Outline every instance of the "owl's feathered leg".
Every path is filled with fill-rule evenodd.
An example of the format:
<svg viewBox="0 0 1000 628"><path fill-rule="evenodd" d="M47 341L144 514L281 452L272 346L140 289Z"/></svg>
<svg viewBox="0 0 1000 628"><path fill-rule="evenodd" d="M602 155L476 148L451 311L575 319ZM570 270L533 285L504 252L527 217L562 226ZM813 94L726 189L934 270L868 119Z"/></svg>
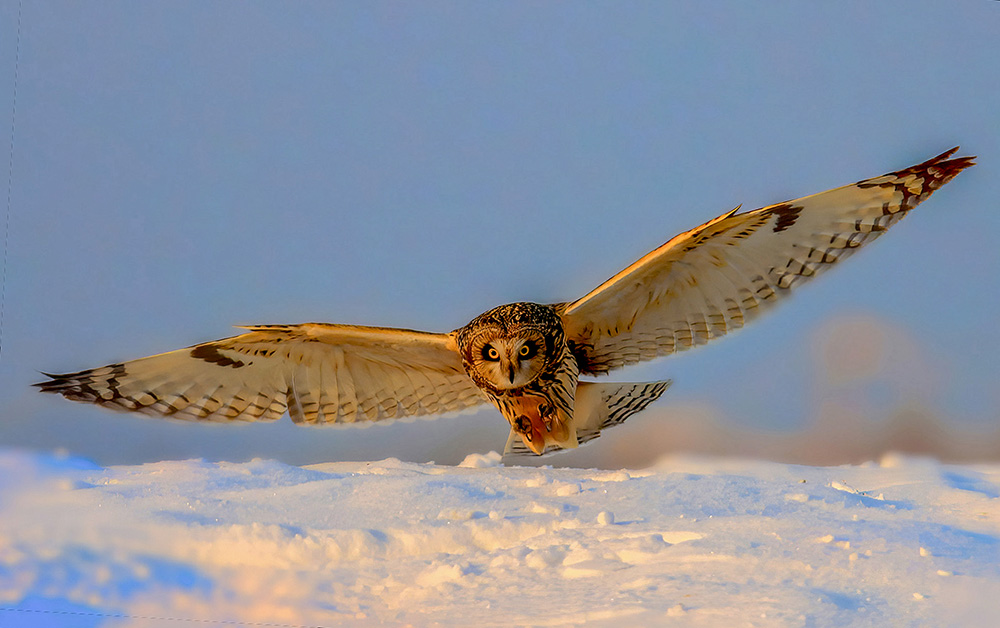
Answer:
<svg viewBox="0 0 1000 628"><path fill-rule="evenodd" d="M668 380L648 383L606 383L580 382L577 387L573 417L565 425L565 434L555 439L551 432L546 433L540 442L532 431L532 440L525 439L515 425L513 426L505 448L505 456L546 455L566 449L575 448L600 436L602 430L619 425L633 415L644 409L663 394L672 382Z"/></svg>
<svg viewBox="0 0 1000 628"><path fill-rule="evenodd" d="M536 454L542 454L548 443L556 439L563 440L568 436L567 422L560 419L544 397L532 395L524 395L517 398L515 402L510 404L513 411L512 416L508 418L511 424L512 432L519 434L523 441L524 445Z"/></svg>

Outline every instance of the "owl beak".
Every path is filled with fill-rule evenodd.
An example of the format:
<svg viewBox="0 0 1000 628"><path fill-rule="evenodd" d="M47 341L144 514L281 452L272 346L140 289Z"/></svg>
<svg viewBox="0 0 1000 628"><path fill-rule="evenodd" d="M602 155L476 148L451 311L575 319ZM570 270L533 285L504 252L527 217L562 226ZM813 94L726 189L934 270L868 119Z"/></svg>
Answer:
<svg viewBox="0 0 1000 628"><path fill-rule="evenodd" d="M509 380L512 385L514 384L515 376L515 367L513 363L508 363L507 367Z"/></svg>

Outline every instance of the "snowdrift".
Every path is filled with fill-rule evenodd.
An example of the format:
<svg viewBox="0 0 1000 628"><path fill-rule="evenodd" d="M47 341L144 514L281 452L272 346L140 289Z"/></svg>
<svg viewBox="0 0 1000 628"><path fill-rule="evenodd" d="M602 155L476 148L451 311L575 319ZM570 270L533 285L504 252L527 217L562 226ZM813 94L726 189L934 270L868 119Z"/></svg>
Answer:
<svg viewBox="0 0 1000 628"><path fill-rule="evenodd" d="M648 469L607 471L499 466L499 454L471 455L458 467L405 463L393 459L296 467L264 459L240 464L182 461L102 468L83 459L0 450L0 626L60 627L224 625L285 626L377 625L696 626L991 626L1000 616L1000 465L946 465L923 459L892 456L861 466L814 467L718 458L670 457Z"/></svg>

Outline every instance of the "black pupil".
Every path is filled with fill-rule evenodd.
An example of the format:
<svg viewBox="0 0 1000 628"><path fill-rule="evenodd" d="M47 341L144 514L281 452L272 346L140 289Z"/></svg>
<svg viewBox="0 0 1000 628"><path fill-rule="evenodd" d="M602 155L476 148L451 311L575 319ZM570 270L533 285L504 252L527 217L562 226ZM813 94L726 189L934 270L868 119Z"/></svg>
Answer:
<svg viewBox="0 0 1000 628"><path fill-rule="evenodd" d="M488 345L483 348L482 353L484 358L491 361L495 361L499 359L499 355L495 348L489 345Z"/></svg>
<svg viewBox="0 0 1000 628"><path fill-rule="evenodd" d="M521 348L519 352L523 358L528 358L534 356L536 352L536 346L532 343L525 343Z"/></svg>

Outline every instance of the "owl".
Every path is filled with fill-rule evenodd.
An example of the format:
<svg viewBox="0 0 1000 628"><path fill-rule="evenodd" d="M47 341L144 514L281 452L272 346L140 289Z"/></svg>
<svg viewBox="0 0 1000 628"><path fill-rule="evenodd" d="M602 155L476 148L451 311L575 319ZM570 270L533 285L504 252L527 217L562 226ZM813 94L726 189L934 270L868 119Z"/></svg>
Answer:
<svg viewBox="0 0 1000 628"><path fill-rule="evenodd" d="M512 428L504 451L509 455L543 454L579 446L640 411L663 394L670 382L622 383L580 381L580 375L594 376L700 345L744 326L800 285L874 240L942 185L973 164L974 157L951 158L957 147L916 166L803 198L740 213L739 207L669 240L576 301L555 304L513 303L491 309L450 333L322 323L250 326L241 335L99 368L52 376L37 385L42 391L112 409L198 421L273 421L288 413L295 424L326 425L454 413L492 402Z"/></svg>

